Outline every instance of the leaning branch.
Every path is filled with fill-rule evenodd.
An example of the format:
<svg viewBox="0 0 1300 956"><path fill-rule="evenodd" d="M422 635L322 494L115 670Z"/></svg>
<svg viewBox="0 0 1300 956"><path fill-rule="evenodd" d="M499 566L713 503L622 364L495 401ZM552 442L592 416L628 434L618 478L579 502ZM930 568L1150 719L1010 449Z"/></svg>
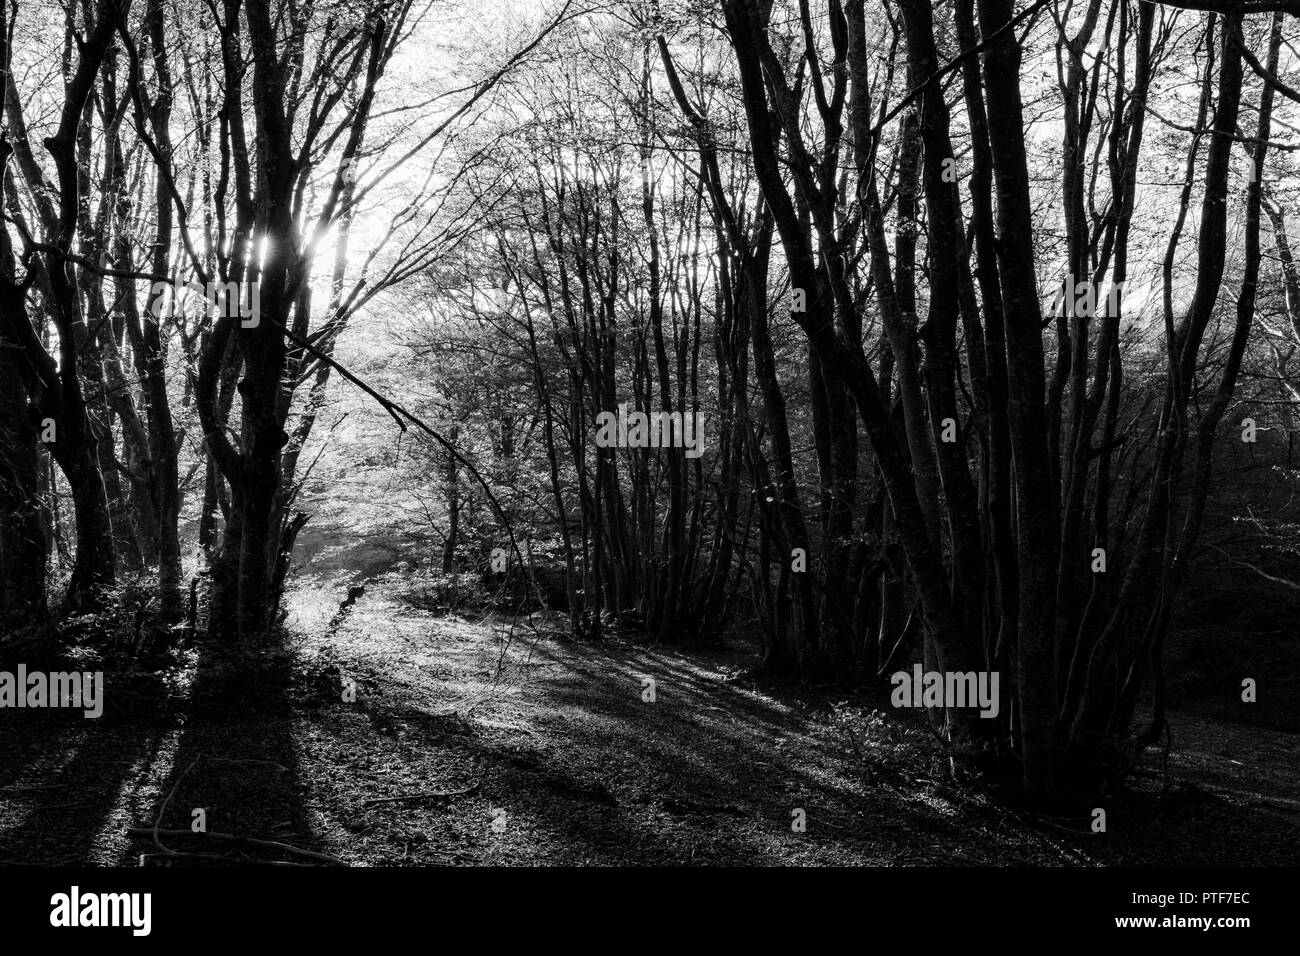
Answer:
<svg viewBox="0 0 1300 956"><path fill-rule="evenodd" d="M290 341L314 355L318 360L327 364L376 401L394 420L402 431L406 431L408 422L434 439L458 462L464 466L484 491L497 518L501 523L509 539L512 551L521 569L527 567L527 563L515 537L511 523L490 485L473 463L468 459L449 441L420 418L379 392L332 357L286 327L281 323L268 319L272 325L279 329Z"/></svg>
<svg viewBox="0 0 1300 956"><path fill-rule="evenodd" d="M135 827L128 830L130 836L165 836L171 838L181 838L192 837L226 843L270 849L274 849L337 866L349 866L342 859L329 855L279 842L216 832L179 829L167 829L159 830L148 827ZM168 856L176 851L168 851Z"/></svg>

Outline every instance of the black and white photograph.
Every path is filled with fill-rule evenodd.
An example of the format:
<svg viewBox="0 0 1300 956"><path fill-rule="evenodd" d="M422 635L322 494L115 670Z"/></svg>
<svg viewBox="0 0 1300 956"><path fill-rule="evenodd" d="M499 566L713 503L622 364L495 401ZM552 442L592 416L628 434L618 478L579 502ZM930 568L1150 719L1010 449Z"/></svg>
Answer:
<svg viewBox="0 0 1300 956"><path fill-rule="evenodd" d="M344 945L330 918L410 930L429 917L512 931L491 897L553 916L583 900L640 898L664 927L706 901L786 911L792 902L954 933L1018 901L998 940L1028 943L1045 932L1236 945L1287 923L1278 888L1300 862L1300 22L1298 0L0 0L0 926L90 945L201 939L203 918L246 919L241 937Z"/></svg>

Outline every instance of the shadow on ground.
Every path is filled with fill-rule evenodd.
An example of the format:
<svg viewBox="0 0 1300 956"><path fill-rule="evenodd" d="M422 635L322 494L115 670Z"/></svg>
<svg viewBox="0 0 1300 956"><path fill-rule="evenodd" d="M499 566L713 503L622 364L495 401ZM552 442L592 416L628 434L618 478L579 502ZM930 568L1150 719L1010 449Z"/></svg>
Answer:
<svg viewBox="0 0 1300 956"><path fill-rule="evenodd" d="M838 695L737 679L752 662L741 649L682 653L622 644L584 645L545 639L521 623L431 616L374 586L343 616L332 593L299 593L288 654L274 655L254 679L236 679L209 648L174 680L127 673L111 675L104 719L90 722L66 713L0 713L0 860L27 863L91 862L130 865L217 865L229 862L320 863L302 851L330 854L352 865L1042 865L1291 863L1299 840L1294 794L1297 737L1279 732L1268 738L1173 714L1174 742L1166 764L1152 763L1107 811L1107 833L1092 833L1089 818L1029 817L950 784L940 746L917 723L889 709L886 698ZM208 834L189 833L200 808ZM179 833L152 838L153 825Z"/></svg>

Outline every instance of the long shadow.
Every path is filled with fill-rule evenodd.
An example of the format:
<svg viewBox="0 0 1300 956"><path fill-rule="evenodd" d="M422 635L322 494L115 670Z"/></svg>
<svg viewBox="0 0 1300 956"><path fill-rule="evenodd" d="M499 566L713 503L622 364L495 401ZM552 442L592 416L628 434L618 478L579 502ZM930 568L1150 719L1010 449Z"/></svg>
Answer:
<svg viewBox="0 0 1300 956"><path fill-rule="evenodd" d="M532 835L523 845L540 862L614 864L765 863L839 853L852 860L917 861L916 836L933 834L934 845L960 832L963 825L940 807L878 788L809 733L809 723L784 696L754 695L701 674L697 661L633 649L537 645L529 654L558 665L559 675L537 679L529 694L564 710L537 720L555 746L541 749L479 733L476 729L413 707L385 707L382 724L397 722L414 729L455 765L476 768L478 791L463 799L480 815L499 809ZM792 808L806 808L816 835L808 840L790 830ZM440 817L406 811L406 822L449 836ZM480 829L471 862L493 862L492 836ZM641 698L641 677L656 679L658 700L649 704ZM777 738L788 738L803 751L777 753Z"/></svg>
<svg viewBox="0 0 1300 956"><path fill-rule="evenodd" d="M609 737L636 740L638 760L653 782L645 801L665 807L690 837L708 842L710 836L731 841L727 850L764 857L773 847L731 827L728 817L754 811L786 841L784 815L798 798L807 800L810 834L824 821L833 829L816 837L823 844L870 842L872 853L895 862L955 864L1007 864L1023 854L1026 862L1040 862L1045 855L1041 826L1005 826L1000 809L950 801L941 787L923 787L896 774L880 787L859 788L823 747L807 747L795 757L773 754L766 742L781 734L798 741L807 722L791 709L804 695L765 690L765 699L752 698L727 685L718 686L689 666L659 656L566 647L571 659L542 646L533 652L565 664L564 674L543 690L547 700L587 717L598 717ZM1292 806L1252 792L1235 794L1264 808L1254 811L1193 787L1164 796L1135 789L1124 796L1112 839L1098 849L1083 818L1045 833L1052 840L1116 863L1147 862L1167 865L1280 864L1294 858L1296 825ZM611 780L609 766L564 754L567 771L581 780ZM555 803L541 802L529 810L563 828L571 808L557 814ZM646 704L637 693L643 675L656 678L658 703ZM1211 784L1242 787L1239 775L1219 778L1205 769ZM1292 753L1284 739L1262 759L1276 760ZM987 852L972 833L992 836ZM858 821L833 815L856 808ZM608 693L611 674L622 689ZM869 827L860 819L864 808L871 814Z"/></svg>
<svg viewBox="0 0 1300 956"><path fill-rule="evenodd" d="M159 676L127 666L91 664L83 669L103 671L102 716L87 719L81 711L62 708L0 710L0 742L6 758L0 764L0 860L19 865L49 865L103 862L104 850L98 844L111 836L111 829L128 825L121 817L122 806L133 785L148 776L173 721L167 706L168 694ZM46 652L23 650L20 661L6 652L0 668L13 673L22 662L29 673L78 671L83 666L64 657L61 649L53 644Z"/></svg>
<svg viewBox="0 0 1300 956"><path fill-rule="evenodd" d="M142 823L144 827L183 832L155 837L152 832L135 834L129 855L144 865L202 866L270 862L312 863L291 852L218 839L208 833L271 841L310 850L314 842L293 734L292 677L291 658L285 653L268 654L258 661L235 664L213 644L203 644L189 696L188 711L167 779L163 782L150 819Z"/></svg>

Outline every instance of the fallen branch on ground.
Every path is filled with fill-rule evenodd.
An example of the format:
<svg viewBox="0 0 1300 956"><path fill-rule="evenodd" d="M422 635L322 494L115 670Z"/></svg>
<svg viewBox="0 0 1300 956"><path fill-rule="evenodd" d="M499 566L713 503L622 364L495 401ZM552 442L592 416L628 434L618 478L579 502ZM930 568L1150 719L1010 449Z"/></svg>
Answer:
<svg viewBox="0 0 1300 956"><path fill-rule="evenodd" d="M199 832L179 829L159 829L144 827L132 827L127 832L133 836L145 836L177 838L190 837L264 848L272 848L339 866L348 866L346 862L333 856L279 842L228 834L206 831Z"/></svg>
<svg viewBox="0 0 1300 956"><path fill-rule="evenodd" d="M201 860L215 861L230 864L242 865L251 862L248 858L234 859L218 854L175 851L168 851L164 853L140 853L140 867L145 866L145 861L157 858L166 859ZM261 865L276 866L307 867L311 864L284 861L266 861Z"/></svg>

